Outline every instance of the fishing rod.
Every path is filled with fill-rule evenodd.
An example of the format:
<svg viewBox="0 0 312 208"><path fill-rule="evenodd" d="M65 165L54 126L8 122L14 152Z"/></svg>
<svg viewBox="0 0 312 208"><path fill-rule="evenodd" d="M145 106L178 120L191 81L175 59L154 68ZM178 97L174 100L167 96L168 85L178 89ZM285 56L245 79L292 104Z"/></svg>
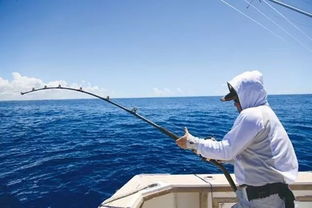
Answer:
<svg viewBox="0 0 312 208"><path fill-rule="evenodd" d="M76 91L82 93L87 94L105 101L127 112L144 121L157 129L166 135L175 140L179 139L181 137L179 137L165 128L160 126L157 124L149 120L137 113L137 108L129 109L111 100L109 96L106 97L106 98L84 90L81 87L78 89L67 87L63 87L60 85L56 86L58 87L49 87L45 86L42 88L32 88L32 90L24 92L21 92L21 95L23 95L34 92L38 91L56 89L67 90ZM219 168L222 171L230 185L233 191L236 192L237 188L232 178L226 169L222 164L217 161L213 159L207 159L201 156L200 156L202 160L203 160L212 164Z"/></svg>
<svg viewBox="0 0 312 208"><path fill-rule="evenodd" d="M284 7L290 9L294 11L302 14L311 18L312 16L312 14L310 13L295 7L287 4L280 1L274 0L269 0L269 1Z"/></svg>

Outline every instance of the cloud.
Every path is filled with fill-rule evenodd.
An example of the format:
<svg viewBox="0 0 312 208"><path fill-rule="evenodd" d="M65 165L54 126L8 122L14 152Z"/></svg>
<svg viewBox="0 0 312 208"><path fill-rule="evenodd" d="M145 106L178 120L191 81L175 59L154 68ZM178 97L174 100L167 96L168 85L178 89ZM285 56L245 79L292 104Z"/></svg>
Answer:
<svg viewBox="0 0 312 208"><path fill-rule="evenodd" d="M6 80L0 77L0 100L22 100L39 99L37 100L46 99L70 99L87 98L91 98L90 96L75 92L63 90L59 90L39 91L34 93L28 94L21 96L20 92L28 91L34 88L40 88L45 86L54 87L60 84L65 87L77 88L81 87L85 90L99 95L101 96L105 96L109 94L111 95L114 93L107 90L108 89L103 89L97 86L94 86L87 82L83 80L80 84L76 83L69 83L63 80L58 80L47 82L45 82L37 78L24 76L17 72L12 73L13 80Z"/></svg>
<svg viewBox="0 0 312 208"><path fill-rule="evenodd" d="M186 96L185 92L180 88L173 89L165 88L160 88L154 87L153 90L153 95L159 97L167 97L182 96Z"/></svg>

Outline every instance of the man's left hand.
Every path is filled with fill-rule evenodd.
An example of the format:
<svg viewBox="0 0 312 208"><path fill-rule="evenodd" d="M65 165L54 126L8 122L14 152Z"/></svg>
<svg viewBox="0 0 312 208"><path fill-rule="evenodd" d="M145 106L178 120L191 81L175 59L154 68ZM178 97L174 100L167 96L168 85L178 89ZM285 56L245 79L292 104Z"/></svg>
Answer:
<svg viewBox="0 0 312 208"><path fill-rule="evenodd" d="M186 139L190 136L190 132L189 134L187 127L186 129L186 126L184 130L185 132L184 136L180 137L177 141L176 139L176 143L180 148L185 149L189 149L187 148L187 144L188 140Z"/></svg>

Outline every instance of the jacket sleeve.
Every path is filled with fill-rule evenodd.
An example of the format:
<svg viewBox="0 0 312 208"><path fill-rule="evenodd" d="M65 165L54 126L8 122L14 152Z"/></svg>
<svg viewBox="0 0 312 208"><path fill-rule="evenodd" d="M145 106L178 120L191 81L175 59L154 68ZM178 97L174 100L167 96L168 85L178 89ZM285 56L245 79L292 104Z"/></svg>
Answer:
<svg viewBox="0 0 312 208"><path fill-rule="evenodd" d="M224 137L222 141L204 140L198 140L197 150L197 154L199 154L206 158L214 159L219 160L230 160L234 159L236 155L237 155L241 152L248 147L248 146L259 132L264 128L261 113L255 112L256 111L251 112L247 110L242 111L236 120L232 128Z"/></svg>

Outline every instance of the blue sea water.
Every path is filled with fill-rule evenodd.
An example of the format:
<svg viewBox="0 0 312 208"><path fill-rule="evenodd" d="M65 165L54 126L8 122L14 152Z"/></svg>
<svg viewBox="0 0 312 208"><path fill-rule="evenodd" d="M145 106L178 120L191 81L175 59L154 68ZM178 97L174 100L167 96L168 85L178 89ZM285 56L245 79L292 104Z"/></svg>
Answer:
<svg viewBox="0 0 312 208"><path fill-rule="evenodd" d="M0 103L0 207L18 207L33 208L80 207L91 208L96 207L136 174L147 173L162 173L181 174L204 173L220 173L216 167L202 161L191 152L179 149L172 140L144 122L121 110L103 101L95 99L75 100L17 101L4 101ZM116 99L115 101L129 108L134 107L139 108L138 113L179 135L183 135L183 130L186 126L192 134L200 137L213 136L220 140L231 127L237 113L232 103L221 103L218 97L188 97L186 98L160 98ZM312 156L310 147L312 140L312 95L276 95L269 97L269 102L288 132L295 148L300 165L300 171L312 171ZM232 172L232 167L227 165L228 170Z"/></svg>

